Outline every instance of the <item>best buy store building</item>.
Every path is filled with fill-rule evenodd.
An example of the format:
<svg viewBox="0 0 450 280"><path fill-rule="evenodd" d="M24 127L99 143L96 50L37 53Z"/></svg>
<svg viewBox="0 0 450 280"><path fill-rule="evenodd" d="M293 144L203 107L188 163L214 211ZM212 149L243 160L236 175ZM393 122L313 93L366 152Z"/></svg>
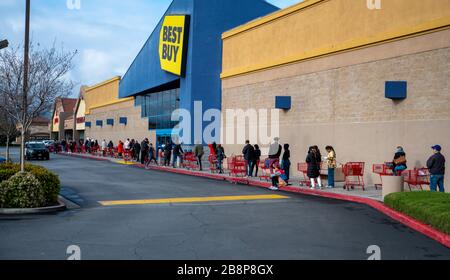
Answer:
<svg viewBox="0 0 450 280"><path fill-rule="evenodd" d="M308 0L223 33L222 110L238 108L252 109L280 108L280 135L281 143L290 143L293 167L299 162L304 162L309 146L318 145L323 152L325 145L334 145L340 163L354 161L366 163L366 182L370 187L380 179L372 176L371 164L392 161L396 146L404 146L407 156L409 169L425 166L427 158L432 154L431 146L437 144L443 146L443 154L450 159L450 0L381 0L381 10L367 5L367 0ZM237 145L226 145L226 152L238 154L242 151L242 143ZM446 175L447 192L450 190L450 175ZM223 129L222 139L228 139L227 130ZM250 142L259 143L260 139L254 138ZM225 116L221 122L228 122Z"/></svg>
<svg viewBox="0 0 450 280"><path fill-rule="evenodd" d="M141 117L149 123L146 131L151 141L161 143L170 139L173 127L179 123L171 121L172 112L177 109L185 109L190 112L194 112L194 101L202 101L201 118L208 109L221 109L221 85L220 74L222 70L222 49L221 34L225 31L272 12L279 9L262 0L174 0L156 27L120 82L119 91L119 98L127 98L134 97L136 106L141 108ZM191 135L190 139L184 142L195 143L194 130L207 126L209 122L201 120L194 125L195 117L191 116L191 132L180 131L180 136ZM217 142L221 141L219 128L215 133ZM129 138L135 137L131 134Z"/></svg>
<svg viewBox="0 0 450 280"><path fill-rule="evenodd" d="M139 139L146 135L153 143L162 142L169 138L176 123L171 121L171 113L179 107L193 113L196 101L202 101L202 112L212 108L224 112L228 109L280 109L280 140L291 145L293 169L296 163L304 161L310 145L333 145L337 150L339 162L362 161L366 163L367 185L372 185L378 179L371 177L371 164L392 160L397 145L405 147L410 168L423 166L430 154L432 145L439 144L444 147L444 154L450 156L450 39L450 0L382 0L381 10L370 7L367 0L308 0L280 11L263 0L174 0L118 85L117 95L128 102L121 116L110 117L113 107L103 106L101 118L90 111L91 125L104 124L92 138L110 140L102 135L107 119L114 119L116 125L133 106L137 109L144 124L131 129L122 123L122 129L128 129L125 137ZM229 138L225 125L229 121L222 115L222 130L216 132L219 143ZM243 142L232 145L225 143L227 154L240 154ZM191 142L195 142L194 136L199 123L192 117ZM200 130L210 123L200 118ZM249 137L252 143L261 143L260 139ZM239 124L248 131L249 124Z"/></svg>

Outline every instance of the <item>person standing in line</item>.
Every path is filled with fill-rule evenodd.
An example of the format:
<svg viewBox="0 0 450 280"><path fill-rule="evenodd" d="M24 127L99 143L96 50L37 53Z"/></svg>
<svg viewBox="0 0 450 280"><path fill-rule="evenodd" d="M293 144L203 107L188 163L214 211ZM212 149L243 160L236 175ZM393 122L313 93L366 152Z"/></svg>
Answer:
<svg viewBox="0 0 450 280"><path fill-rule="evenodd" d="M124 144L124 150L127 152L129 152L130 148L130 142L131 144L130 139L127 139Z"/></svg>
<svg viewBox="0 0 450 280"><path fill-rule="evenodd" d="M279 143L279 140L281 140L277 137L274 138L274 143L273 143L270 145L268 157L269 157L269 162L270 174L274 173L273 172L273 169L275 165L279 165L280 158L282 151L282 147Z"/></svg>
<svg viewBox="0 0 450 280"><path fill-rule="evenodd" d="M252 177L252 170L254 154L254 147L251 145L249 140L247 140L242 152L245 161L246 175L246 176L251 177Z"/></svg>
<svg viewBox="0 0 450 280"><path fill-rule="evenodd" d="M114 144L111 139L108 144L108 149L112 150L114 148Z"/></svg>
<svg viewBox="0 0 450 280"><path fill-rule="evenodd" d="M210 155L217 156L217 146L216 142L211 143L213 144L208 144L208 146L210 150Z"/></svg>
<svg viewBox="0 0 450 280"><path fill-rule="evenodd" d="M439 144L432 147L433 151L433 155L428 159L427 163L427 167L429 170L431 175L430 180L430 189L432 192L436 192L438 187L440 192L444 193L445 191L444 185L445 169L445 162L446 162L445 158L441 152L442 148Z"/></svg>
<svg viewBox="0 0 450 280"><path fill-rule="evenodd" d="M172 154L172 144L168 141L165 147L164 153L165 157L164 164L166 166L170 166Z"/></svg>
<svg viewBox="0 0 450 280"><path fill-rule="evenodd" d="M137 162L141 161L140 160L141 149L141 145L137 139L136 141L133 139L130 144L130 151L132 151L132 158Z"/></svg>
<svg viewBox="0 0 450 280"><path fill-rule="evenodd" d="M87 138L85 142L85 151L86 153L90 153L91 149L90 151L91 142L89 138Z"/></svg>
<svg viewBox="0 0 450 280"><path fill-rule="evenodd" d="M290 170L291 166L289 144L284 144L284 152L282 158L282 166L281 166L284 172L285 176L285 181L288 186L289 184L290 174Z"/></svg>
<svg viewBox="0 0 450 280"><path fill-rule="evenodd" d="M139 154L140 152L140 160L141 164L145 164L149 160L148 155L149 157L149 151L150 147L149 146L149 142L148 138L145 138L140 145L140 149Z"/></svg>
<svg viewBox="0 0 450 280"><path fill-rule="evenodd" d="M251 174L253 174L253 170L255 169L255 177L258 177L259 166L261 157L261 151L259 145L255 144L254 147L254 154L252 167Z"/></svg>
<svg viewBox="0 0 450 280"><path fill-rule="evenodd" d="M202 158L204 154L204 150L203 145L199 144L201 143L199 142L195 145L194 149L194 153L197 159L197 161L201 172L203 170L202 167Z"/></svg>
<svg viewBox="0 0 450 280"><path fill-rule="evenodd" d="M217 147L217 159L219 174L223 174L223 161L226 157L226 155L223 147L220 143Z"/></svg>
<svg viewBox="0 0 450 280"><path fill-rule="evenodd" d="M182 147L181 143L179 143L175 145L173 152L174 157L173 158L173 162L172 167L175 168L176 168L177 163L179 157L180 160L180 166L182 166L183 160L182 155L183 157L184 152L182 148Z"/></svg>
<svg viewBox="0 0 450 280"><path fill-rule="evenodd" d="M319 148L316 144L315 146L313 146L316 157L317 163L318 161L319 169L319 173L322 168L322 156Z"/></svg>
<svg viewBox="0 0 450 280"><path fill-rule="evenodd" d="M119 139L118 148L118 157L121 158L123 157L124 149L124 145L122 141L120 140Z"/></svg>
<svg viewBox="0 0 450 280"><path fill-rule="evenodd" d="M316 187L316 180L317 182L318 188L321 189L322 188L322 184L320 174L320 163L318 160L318 153L315 147L310 147L307 158L306 159L306 163L308 164L307 175L310 179L311 183L311 189L315 189Z"/></svg>
<svg viewBox="0 0 450 280"><path fill-rule="evenodd" d="M395 153L394 158L392 162L393 166L393 170L394 176L400 176L403 171L407 169L407 165L406 154L404 151L403 147L399 146L398 146Z"/></svg>
<svg viewBox="0 0 450 280"><path fill-rule="evenodd" d="M149 157L148 164L149 164L153 161L156 163L154 164L158 164L155 154L156 154L155 148L154 148L152 143L150 143L149 148Z"/></svg>
<svg viewBox="0 0 450 280"><path fill-rule="evenodd" d="M101 146L103 156L105 157L106 155L107 148L107 144L105 139L103 139Z"/></svg>
<svg viewBox="0 0 450 280"><path fill-rule="evenodd" d="M327 188L331 188L330 189L335 187L335 170L337 166L336 158L336 154L334 149L332 146L328 146L325 148L328 154L326 155L328 156L323 158L326 159L327 163L328 171L328 184Z"/></svg>

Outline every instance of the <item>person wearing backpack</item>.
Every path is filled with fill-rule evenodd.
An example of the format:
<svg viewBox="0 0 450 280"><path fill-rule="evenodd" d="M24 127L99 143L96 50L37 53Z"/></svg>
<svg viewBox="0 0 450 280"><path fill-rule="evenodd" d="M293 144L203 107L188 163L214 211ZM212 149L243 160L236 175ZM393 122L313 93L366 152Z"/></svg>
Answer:
<svg viewBox="0 0 450 280"><path fill-rule="evenodd" d="M217 159L219 174L223 174L223 161L226 157L224 149L222 145L220 143L217 147Z"/></svg>
<svg viewBox="0 0 450 280"><path fill-rule="evenodd" d="M401 146L399 146L398 148L397 146L396 152L394 156L393 163L392 161L393 166L394 176L400 176L403 171L407 169L407 165L406 154Z"/></svg>

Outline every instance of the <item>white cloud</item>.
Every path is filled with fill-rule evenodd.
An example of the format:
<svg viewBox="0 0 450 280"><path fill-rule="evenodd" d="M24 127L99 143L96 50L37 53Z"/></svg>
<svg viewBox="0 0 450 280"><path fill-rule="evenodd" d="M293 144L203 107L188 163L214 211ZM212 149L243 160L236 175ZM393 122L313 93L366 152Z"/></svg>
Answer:
<svg viewBox="0 0 450 280"><path fill-rule="evenodd" d="M110 78L113 66L113 60L111 56L105 52L99 50L93 49L86 49L82 51L80 65L79 64L80 77L83 83L90 85L98 83L102 81Z"/></svg>

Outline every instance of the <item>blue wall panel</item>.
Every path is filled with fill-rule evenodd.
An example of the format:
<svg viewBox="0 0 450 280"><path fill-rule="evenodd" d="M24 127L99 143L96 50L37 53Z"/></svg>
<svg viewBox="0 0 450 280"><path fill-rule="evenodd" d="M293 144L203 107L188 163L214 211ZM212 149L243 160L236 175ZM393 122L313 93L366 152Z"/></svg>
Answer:
<svg viewBox="0 0 450 280"><path fill-rule="evenodd" d="M276 96L275 104L275 108L277 109L290 110L291 108L291 96Z"/></svg>
<svg viewBox="0 0 450 280"><path fill-rule="evenodd" d="M235 27L279 9L263 0L174 0L125 75L120 83L119 96L123 98L150 92L156 88L180 79L180 107L189 111L193 114L195 101L203 101L203 113L209 109L221 109L221 82L220 75L222 67L222 42L221 37L222 33ZM160 30L165 15L175 15L184 14L191 16L186 72L185 78L181 78L161 70L158 51ZM192 137L194 137L194 118L192 114ZM209 123L203 123L204 129Z"/></svg>
<svg viewBox="0 0 450 280"><path fill-rule="evenodd" d="M407 82L405 81L387 81L385 85L385 97L389 99L397 100L406 99L407 97Z"/></svg>

